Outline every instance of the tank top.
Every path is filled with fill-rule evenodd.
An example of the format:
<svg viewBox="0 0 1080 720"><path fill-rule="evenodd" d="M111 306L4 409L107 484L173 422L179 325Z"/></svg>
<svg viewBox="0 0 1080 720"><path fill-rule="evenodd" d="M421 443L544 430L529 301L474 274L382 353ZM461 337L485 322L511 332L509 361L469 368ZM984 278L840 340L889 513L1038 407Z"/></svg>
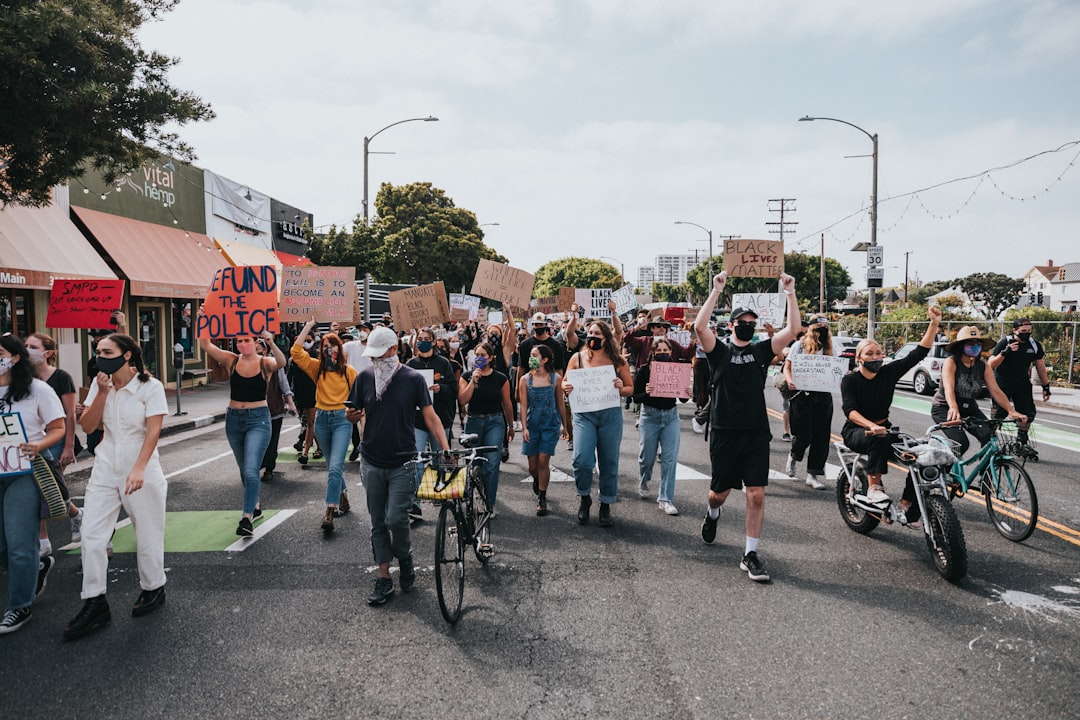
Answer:
<svg viewBox="0 0 1080 720"><path fill-rule="evenodd" d="M239 374L236 370L235 364L230 377L230 399L239 402L257 402L266 400L268 387L267 382L261 371L254 376L247 377Z"/></svg>
<svg viewBox="0 0 1080 720"><path fill-rule="evenodd" d="M965 366L961 360L955 360L955 373L953 386L956 399L958 403L973 402L979 397L985 385L985 363L981 358L976 360L973 366L969 368ZM943 383L939 383L938 387L932 400L933 405L947 406L947 401L945 397Z"/></svg>

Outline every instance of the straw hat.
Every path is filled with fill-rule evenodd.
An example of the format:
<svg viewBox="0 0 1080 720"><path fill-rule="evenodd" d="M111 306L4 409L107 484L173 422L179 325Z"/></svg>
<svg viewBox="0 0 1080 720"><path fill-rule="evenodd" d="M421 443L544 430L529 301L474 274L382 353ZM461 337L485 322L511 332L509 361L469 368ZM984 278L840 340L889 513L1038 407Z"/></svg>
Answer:
<svg viewBox="0 0 1080 720"><path fill-rule="evenodd" d="M963 345L969 341L976 340L980 342L982 351L986 351L992 348L995 344L993 340L982 336L978 327L972 326L965 326L959 330L954 341L946 345L946 352L953 353L961 349Z"/></svg>

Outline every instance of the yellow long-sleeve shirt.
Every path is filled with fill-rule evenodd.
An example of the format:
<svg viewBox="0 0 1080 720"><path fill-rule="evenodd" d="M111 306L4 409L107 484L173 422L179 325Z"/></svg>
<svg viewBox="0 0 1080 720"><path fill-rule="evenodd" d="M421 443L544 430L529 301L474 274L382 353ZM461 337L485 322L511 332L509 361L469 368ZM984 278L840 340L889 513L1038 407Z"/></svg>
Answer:
<svg viewBox="0 0 1080 720"><path fill-rule="evenodd" d="M320 375L321 361L311 357L302 346L295 344L290 349L291 357L298 367L308 375L316 383L316 408L323 410L341 410L345 408L344 403L348 398L352 385L355 380L357 373L351 366L345 365L345 375L335 372L328 372ZM343 364L345 360L343 354L340 359Z"/></svg>

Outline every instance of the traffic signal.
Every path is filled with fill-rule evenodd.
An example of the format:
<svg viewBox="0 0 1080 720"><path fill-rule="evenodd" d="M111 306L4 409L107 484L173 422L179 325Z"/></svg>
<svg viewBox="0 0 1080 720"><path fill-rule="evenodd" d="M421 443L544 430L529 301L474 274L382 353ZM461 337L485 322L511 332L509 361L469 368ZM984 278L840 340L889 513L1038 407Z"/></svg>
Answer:
<svg viewBox="0 0 1080 720"><path fill-rule="evenodd" d="M1043 303L1043 293L1044 292L1040 291L1037 294L1037 303L1040 307Z"/></svg>

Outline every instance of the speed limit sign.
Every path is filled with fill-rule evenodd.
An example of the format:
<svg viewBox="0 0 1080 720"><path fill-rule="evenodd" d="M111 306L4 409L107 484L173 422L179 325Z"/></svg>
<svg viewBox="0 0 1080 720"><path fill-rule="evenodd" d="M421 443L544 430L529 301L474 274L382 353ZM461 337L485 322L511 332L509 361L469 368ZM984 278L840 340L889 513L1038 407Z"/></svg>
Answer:
<svg viewBox="0 0 1080 720"><path fill-rule="evenodd" d="M883 246L875 246L877 245L867 247L867 267L872 268L882 267L884 262L883 257Z"/></svg>

